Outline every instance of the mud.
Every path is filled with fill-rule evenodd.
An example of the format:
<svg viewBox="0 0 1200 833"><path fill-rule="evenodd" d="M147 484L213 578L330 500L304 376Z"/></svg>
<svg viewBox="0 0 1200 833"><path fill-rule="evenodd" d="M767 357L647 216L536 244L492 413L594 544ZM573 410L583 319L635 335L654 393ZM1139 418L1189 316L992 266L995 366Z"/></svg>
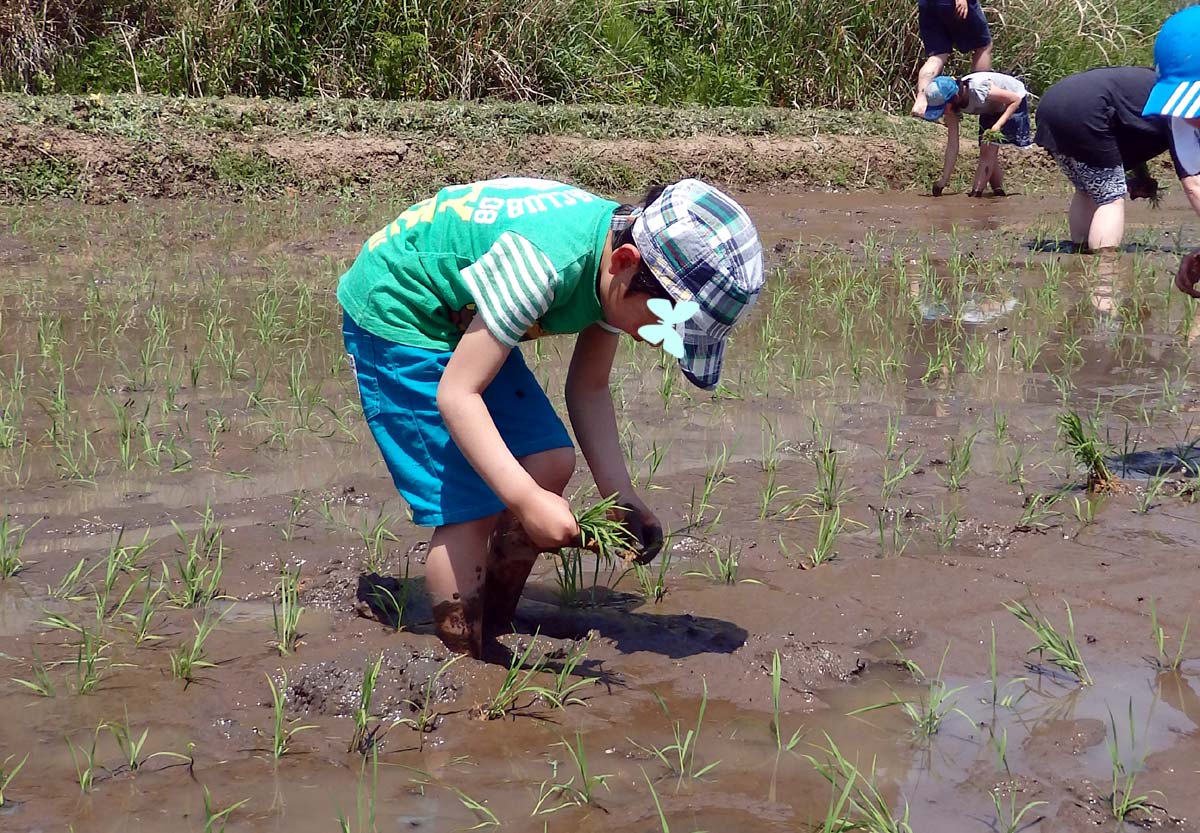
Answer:
<svg viewBox="0 0 1200 833"><path fill-rule="evenodd" d="M363 238L399 210L387 201L153 202L124 206L43 205L4 209L0 254L0 516L25 529L22 572L0 581L0 761L27 762L4 790L3 830L205 830L205 788L215 812L233 806L225 830L308 832L351 828L454 830L494 824L513 830L637 831L670 830L781 831L821 827L831 789L814 768L833 743L872 780L888 807L920 833L1001 828L990 793L1045 803L1024 818L1031 830L1113 830L1110 744L1146 802L1126 823L1180 831L1199 830L1200 643L1180 637L1198 614L1200 524L1195 473L1195 310L1169 287L1180 251L1200 242L1182 198L1172 190L1161 211L1130 207L1129 251L1114 261L1062 253L1065 197L925 198L910 194L837 195L784 191L741 193L770 248L771 287L734 341L720 391L695 392L648 346L623 345L613 377L625 449L640 490L669 533L658 559L640 569L581 556L574 579L556 557L540 556L502 644L517 656L530 646L530 681L547 689L575 653L587 652L565 681L582 683L564 710L530 689L501 720L472 719L497 693L508 669L453 656L438 640L423 573L428 532L410 525L365 427L342 348L333 285ZM1056 438L1056 417L1067 407L1092 416L1126 489L1098 497ZM1053 666L1003 603L1023 600L1066 632L1068 602L1092 686ZM382 656L372 726L387 726L374 761L348 749L364 666ZM282 568L299 569L299 643L290 655L275 648ZM570 341L543 340L521 348L559 405ZM287 675L286 719L312 725L275 761L269 686ZM222 568L208 603L183 607L181 566L196 546L204 569ZM611 776L585 801L565 787L532 815L553 784L584 783L565 744L581 744L590 774ZM192 646L206 614L217 620L189 685L172 675L173 656ZM135 737L147 730L140 767L130 770L111 727L126 722ZM922 733L896 700L926 714L939 690L947 693L934 732ZM828 504L837 504L843 523L824 557L813 562ZM582 465L565 492L580 507L595 499ZM670 747L691 729L696 747L681 777ZM80 790L80 753L96 737L94 782ZM139 611L161 579L162 588L139 642ZM55 691L42 697L13 679L38 684L40 668ZM95 663L81 662L82 629L95 639ZM837 475L822 484L817 463L833 459ZM1164 632L1162 653L1152 636L1151 605Z"/></svg>

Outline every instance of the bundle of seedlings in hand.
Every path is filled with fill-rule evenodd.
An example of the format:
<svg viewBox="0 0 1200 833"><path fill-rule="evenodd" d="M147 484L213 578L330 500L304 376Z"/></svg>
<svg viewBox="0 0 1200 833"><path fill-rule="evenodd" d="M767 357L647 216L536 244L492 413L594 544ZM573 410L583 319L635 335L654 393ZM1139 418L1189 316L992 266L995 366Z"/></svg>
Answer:
<svg viewBox="0 0 1200 833"><path fill-rule="evenodd" d="M630 562L637 560L642 552L641 546L624 520L624 516L632 510L618 504L615 494L576 514L576 520L580 529L579 546L592 552L607 560L617 558Z"/></svg>
<svg viewBox="0 0 1200 833"><path fill-rule="evenodd" d="M1089 492L1107 492L1118 488L1119 481L1109 468L1105 459L1103 444L1099 438L1094 422L1090 419L1086 425L1076 411L1066 411L1059 414L1057 418L1060 439L1063 446L1073 454L1077 462L1087 473L1087 487Z"/></svg>

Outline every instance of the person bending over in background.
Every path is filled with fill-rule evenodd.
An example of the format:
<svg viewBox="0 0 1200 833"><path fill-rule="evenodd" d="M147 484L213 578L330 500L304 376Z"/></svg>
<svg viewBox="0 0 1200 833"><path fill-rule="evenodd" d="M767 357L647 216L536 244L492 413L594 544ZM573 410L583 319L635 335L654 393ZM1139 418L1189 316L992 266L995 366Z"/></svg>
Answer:
<svg viewBox="0 0 1200 833"><path fill-rule="evenodd" d="M1189 175L1181 179L1185 195L1195 211L1200 215L1200 6L1194 6L1176 13L1164 23L1155 43L1155 58L1157 81L1143 109L1143 116L1169 119L1173 147L1179 164ZM1200 298L1200 248L1183 257L1176 279L1176 288L1192 297Z"/></svg>
<svg viewBox="0 0 1200 833"><path fill-rule="evenodd" d="M969 74L960 79L940 76L931 82L926 92L928 104L923 118L935 122L944 115L948 131L943 174L933 186L932 195L940 196L953 174L959 150L959 131L960 113L979 115L979 159L970 196L982 198L985 187L990 184L994 195L1003 197L1003 166L999 156L1000 144L1008 144L1027 149L1032 143L1027 90L1023 83L1014 77L1000 73L987 71Z"/></svg>
<svg viewBox="0 0 1200 833"><path fill-rule="evenodd" d="M398 489L420 526L434 527L425 567L437 634L450 650L479 658L504 659L495 637L509 630L526 580L539 554L578 542L579 527L563 492L576 466L571 438L516 346L521 340L555 334L578 334L564 388L568 414L597 489L628 507L624 520L648 561L662 545L661 524L632 487L618 435L609 379L621 332L637 338L644 327L676 355L685 377L704 390L716 387L730 328L748 314L764 283L763 254L755 227L739 204L709 185L690 178L651 192L640 206L624 206L556 181L510 178L449 187L413 206L367 240L352 267L341 277L336 295L344 311L343 331L369 426Z"/></svg>
<svg viewBox="0 0 1200 833"><path fill-rule="evenodd" d="M971 72L991 70L992 36L978 0L918 0L919 35L925 48L927 58L918 75L916 98L910 114L916 118L924 117L927 106L926 91L931 81L943 71L953 49L972 53Z"/></svg>
<svg viewBox="0 0 1200 833"><path fill-rule="evenodd" d="M1168 149L1189 201L1200 214L1200 155L1194 131L1173 130L1169 119L1142 116L1157 80L1154 69L1138 67L1109 67L1090 70L1064 78L1044 91L1037 110L1035 142L1050 153L1076 190L1069 208L1069 224L1072 243L1092 251L1118 248L1122 242L1125 216L1124 197L1158 199L1158 185L1145 164Z"/></svg>

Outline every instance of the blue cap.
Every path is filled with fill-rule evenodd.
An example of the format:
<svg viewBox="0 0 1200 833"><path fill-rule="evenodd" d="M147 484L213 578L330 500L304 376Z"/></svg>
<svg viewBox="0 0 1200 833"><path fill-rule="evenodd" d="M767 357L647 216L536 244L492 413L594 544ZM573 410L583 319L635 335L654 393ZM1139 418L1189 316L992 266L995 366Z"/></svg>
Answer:
<svg viewBox="0 0 1200 833"><path fill-rule="evenodd" d="M942 116L946 108L946 104L958 95L958 84L953 77L945 76L938 76L932 80L926 89L926 96L928 105L924 114L924 118L929 121L938 121Z"/></svg>
<svg viewBox="0 0 1200 833"><path fill-rule="evenodd" d="M1170 116L1182 118L1194 118L1200 115L1200 6L1192 6L1173 15L1163 24L1155 43L1155 61L1158 80L1143 110L1144 116Z"/></svg>

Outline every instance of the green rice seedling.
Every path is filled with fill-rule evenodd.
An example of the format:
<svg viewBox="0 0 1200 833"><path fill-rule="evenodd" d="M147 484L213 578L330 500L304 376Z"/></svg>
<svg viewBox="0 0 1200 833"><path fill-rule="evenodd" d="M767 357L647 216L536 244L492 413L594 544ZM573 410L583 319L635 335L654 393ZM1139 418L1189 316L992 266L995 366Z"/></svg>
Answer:
<svg viewBox="0 0 1200 833"><path fill-rule="evenodd" d="M1108 491L1116 487L1118 480L1108 466L1105 458L1106 446L1100 438L1094 419L1089 419L1086 423L1073 409L1058 414L1057 421L1060 441L1061 445L1073 455L1078 466L1084 469L1087 475L1087 487L1090 492Z"/></svg>
<svg viewBox="0 0 1200 833"><path fill-rule="evenodd" d="M478 716L490 720L500 718L520 708L519 703L522 699L542 700L557 708L564 708L568 702L560 699L554 690L545 686L536 684L533 680L545 669L546 661L544 655L531 663L530 658L537 645L536 633L520 656L514 653L507 672L496 692L482 705L478 707ZM581 703L572 697L569 702Z"/></svg>
<svg viewBox="0 0 1200 833"><path fill-rule="evenodd" d="M720 451L706 469L698 506L695 500L695 493L693 489L693 505L689 515L689 525L697 526L707 519L709 511L713 508L712 499L717 487L734 481L724 473L728 463L728 448L723 442ZM719 521L721 514L719 511L716 518L711 521L710 528L714 527Z"/></svg>
<svg viewBox="0 0 1200 833"><path fill-rule="evenodd" d="M993 437L997 446L1004 444L1008 441L1009 427L1008 414L993 407L992 418L993 416Z"/></svg>
<svg viewBox="0 0 1200 833"><path fill-rule="evenodd" d="M964 368L968 374L975 376L981 374L986 367L988 356L988 346L987 341L981 338L972 338L967 340L964 357Z"/></svg>
<svg viewBox="0 0 1200 833"><path fill-rule="evenodd" d="M1178 638L1176 649L1173 655L1168 654L1166 647L1167 636L1157 617L1156 605L1152 598L1150 602L1151 618L1151 634L1156 650L1156 655L1152 662L1161 671L1178 672L1182 663L1190 626L1190 614Z"/></svg>
<svg viewBox="0 0 1200 833"><path fill-rule="evenodd" d="M11 783L21 771L28 759L30 753L27 753L19 762L14 765L10 766L10 762L15 758L15 755L8 755L0 765L0 808L4 807L6 802L5 793Z"/></svg>
<svg viewBox="0 0 1200 833"><path fill-rule="evenodd" d="M394 516L380 508L377 513L373 522L366 519L357 531L364 548L364 571L370 573L386 573L388 557L387 543L397 543L399 540L389 528L397 520Z"/></svg>
<svg viewBox="0 0 1200 833"><path fill-rule="evenodd" d="M839 452L832 449L831 440L827 436L813 456L816 476L816 486L815 491L804 496L803 501L809 503L821 512L829 512L840 507L845 501L853 490L844 487L844 474L840 465Z"/></svg>
<svg viewBox="0 0 1200 833"><path fill-rule="evenodd" d="M1149 812L1151 808L1148 803L1151 795L1162 795L1159 791L1150 791L1139 795L1136 786L1138 771L1144 766L1145 752L1133 766L1127 766L1121 759L1119 735L1115 722L1115 718L1109 709L1111 733L1105 740L1110 755L1111 769L1111 792L1109 800L1110 811L1115 821L1122 822L1134 811ZM1132 699L1129 702L1128 718L1129 722L1129 746L1131 753L1136 745L1135 728Z"/></svg>
<svg viewBox="0 0 1200 833"><path fill-rule="evenodd" d="M80 632L80 638L77 648L75 664L75 686L77 695L85 695L93 693L99 686L103 679L103 668L109 664L109 660L103 654L112 644L104 641L88 630L84 629Z"/></svg>
<svg viewBox="0 0 1200 833"><path fill-rule="evenodd" d="M356 809L357 825L354 833L377 833L376 821L377 809L378 765L378 750L373 748L371 752L372 777L369 797L364 798L364 785L366 766L366 760L365 755L360 767L360 771L356 787ZM350 823L339 807L338 813L339 833L351 833L352 829Z"/></svg>
<svg viewBox="0 0 1200 833"><path fill-rule="evenodd" d="M1025 475L1025 465L1024 460L1027 452L1025 448L1020 446L1014 445L1010 456L1007 461L1008 471L1006 477L1007 481L1016 486L1023 491L1025 487L1029 482Z"/></svg>
<svg viewBox="0 0 1200 833"><path fill-rule="evenodd" d="M355 731L351 739L348 751L365 755L373 750L378 739L382 734L376 725L378 718L371 714L373 697L384 656L380 654L373 661L369 659L365 665L357 703L352 714L355 724Z"/></svg>
<svg viewBox="0 0 1200 833"><path fill-rule="evenodd" d="M12 523L11 515L5 515L0 520L0 580L11 578L19 574L25 567L25 563L20 556L27 534L36 526L40 519L27 527Z"/></svg>
<svg viewBox="0 0 1200 833"><path fill-rule="evenodd" d="M294 540L301 519L307 510L303 503L308 495L302 490L292 497L285 522L280 531L283 540L288 541Z"/></svg>
<svg viewBox="0 0 1200 833"><path fill-rule="evenodd" d="M420 734L419 751L424 751L425 735L435 730L440 713L434 707L436 686L443 674L455 663L462 659L465 655L460 654L452 657L443 663L426 681L420 703L409 700L404 701L417 712L416 718L405 718L400 721ZM556 682L556 690L560 692L560 696L568 696L567 685ZM559 673L570 673L570 670ZM563 669L567 668L566 662ZM571 670L575 669L573 664Z"/></svg>
<svg viewBox="0 0 1200 833"><path fill-rule="evenodd" d="M445 785L456 797L461 804L477 816L480 820L477 824L467 829L472 830L484 829L491 827L502 827L501 823L497 816L484 804L473 798L457 787Z"/></svg>
<svg viewBox="0 0 1200 833"><path fill-rule="evenodd" d="M694 727L684 729L682 720L673 719L665 700L656 692L651 692L670 723L674 738L674 742L663 747L643 746L629 738L630 743L642 751L652 755L671 770L677 777L677 784L682 782L684 778L695 780L700 779L719 765L721 761L717 760L702 766L697 765L696 754L707 705L707 682L702 678L702 696Z"/></svg>
<svg viewBox="0 0 1200 833"><path fill-rule="evenodd" d="M1015 527L1016 531L1038 531L1048 529L1054 519L1061 517L1061 513L1054 509L1063 496L1062 492L1054 493L1049 495L1038 492L1030 495L1025 499L1022 515Z"/></svg>
<svg viewBox="0 0 1200 833"><path fill-rule="evenodd" d="M559 708L565 708L568 704L586 705L583 701L573 696L575 692L600 682L598 677L582 677L573 680L579 667L585 659L595 637L595 632L589 632L585 639L575 641L558 669L553 675L551 689L554 695L551 703Z"/></svg>
<svg viewBox="0 0 1200 833"><path fill-rule="evenodd" d="M298 628L299 620L305 608L299 604L299 566L293 571L285 566L282 567L278 585L279 601L272 600L273 625L276 638L274 645L283 655L289 654L295 650L298 645L300 636Z"/></svg>
<svg viewBox="0 0 1200 833"><path fill-rule="evenodd" d="M941 549L946 549L952 546L957 539L961 519L959 516L957 506L947 511L943 509L937 518L932 519L935 544Z"/></svg>
<svg viewBox="0 0 1200 833"><path fill-rule="evenodd" d="M820 775L828 781L836 792L852 787L847 804L852 812L827 823L828 829L841 831L858 830L867 833L913 833L909 820L909 806L905 801L902 815L896 816L889 803L879 792L875 785L876 775L876 765L873 759L870 770L865 772L846 758L826 734L825 760L819 760L812 756L806 756Z"/></svg>
<svg viewBox="0 0 1200 833"><path fill-rule="evenodd" d="M664 548L664 552L658 557L656 567L652 569L644 564L634 563L633 569L643 596L655 603L661 602L668 591L667 577L671 563L672 557L669 549Z"/></svg>
<svg viewBox="0 0 1200 833"><path fill-rule="evenodd" d="M642 769L643 778L646 782L655 806L658 820L660 824L662 833L672 833L664 812L658 793L646 772ZM703 831L696 831L696 833L703 833Z"/></svg>
<svg viewBox="0 0 1200 833"><path fill-rule="evenodd" d="M956 714L969 721L970 717L955 705L954 696L966 688L965 686L949 687L943 678L944 663L949 650L949 643L944 651L936 675L931 679L926 679L920 666L905 657L898 647L893 645L902 662L915 677L926 680L926 692L920 700L914 701L898 696L889 701L860 708L849 712L849 717L900 705L901 711L912 721L914 736L926 740L938 733L947 717Z"/></svg>
<svg viewBox="0 0 1200 833"><path fill-rule="evenodd" d="M214 805L210 791L205 785L203 789L204 797L204 833L224 833L225 827L229 817L232 813L249 802L249 799L243 799L220 810Z"/></svg>
<svg viewBox="0 0 1200 833"><path fill-rule="evenodd" d="M618 496L614 494L583 510L575 512L575 518L580 530L580 547L591 551L607 561L619 558L621 554L637 547L639 542L634 539L628 527L618 519L614 517L614 513L623 511L617 506Z"/></svg>
<svg viewBox="0 0 1200 833"><path fill-rule="evenodd" d="M553 745L564 747L574 765L575 773L565 782L558 781L558 765L556 761L551 761L552 777L542 782L539 788L539 799L530 815L550 814L570 806L585 806L593 804L596 792L601 787L609 791L607 780L615 776L608 774L591 774L581 734L577 730L574 745L565 739ZM554 806L545 806L552 801Z"/></svg>
<svg viewBox="0 0 1200 833"><path fill-rule="evenodd" d="M966 688L965 686L949 687L944 680L942 674L945 660L949 649L948 644L940 662L936 676L928 681L925 696L918 702L906 701L901 704L901 710L913 721L915 733L920 737L928 738L937 733L945 719L954 713L970 722L970 717L961 709L954 705L954 696Z"/></svg>
<svg viewBox="0 0 1200 833"><path fill-rule="evenodd" d="M148 736L148 729L144 730L140 736L136 736L130 725L128 711L126 707L125 712L125 719L123 723L111 722L104 724L116 742L122 754L122 766L126 767L128 772L136 772L147 762L158 757L171 757L189 761L188 757L175 752L163 751L143 756L142 751Z"/></svg>
<svg viewBox="0 0 1200 833"><path fill-rule="evenodd" d="M212 632L232 607L230 607L215 617L207 612L201 622L192 621L195 632L194 638L190 644L182 645L173 651L170 656L171 669L173 677L184 681L185 687L195 681L197 670L216 667L216 663L207 660L205 645Z"/></svg>
<svg viewBox="0 0 1200 833"><path fill-rule="evenodd" d="M979 431L973 430L960 440L953 436L948 438L948 445L945 472L941 477L949 490L954 491L960 490L966 477L970 472L972 460L973 448Z"/></svg>
<svg viewBox="0 0 1200 833"><path fill-rule="evenodd" d="M1015 708L1024 697L1027 691L1015 696L1003 693L1009 688L1022 685L1027 681L1025 677L1018 677L1000 686L994 623L990 623L989 666L989 678L991 686L991 694L990 703L992 707Z"/></svg>
<svg viewBox="0 0 1200 833"><path fill-rule="evenodd" d="M86 794L90 792L93 786L96 769L95 761L98 738L103 726L103 723L93 731L90 746L79 745L77 747L68 735L66 739L77 775L77 782L82 793Z"/></svg>
<svg viewBox="0 0 1200 833"><path fill-rule="evenodd" d="M741 549L736 554L733 550L733 542L730 538L723 555L720 548L714 546L711 551L712 555L711 562L707 561L701 565L703 569L696 569L685 571L682 575L693 577L702 577L721 584L732 585L742 582L760 584L756 579L738 579L739 562L741 554Z"/></svg>
<svg viewBox="0 0 1200 833"><path fill-rule="evenodd" d="M1054 665L1076 677L1082 685L1091 685L1093 681L1082 658L1075 636L1073 617L1069 603L1064 603L1067 611L1068 630L1066 634L1060 632L1038 611L1030 609L1025 603L1013 601L1004 603L1005 608L1017 618L1038 640L1026 653L1038 652L1039 656Z"/></svg>
<svg viewBox="0 0 1200 833"><path fill-rule="evenodd" d="M554 564L559 604L565 607L575 606L579 604L583 589L584 581L584 573L582 551L576 548L565 548L559 557L553 559Z"/></svg>
<svg viewBox="0 0 1200 833"><path fill-rule="evenodd" d="M785 739L782 725L780 699L782 684L782 672L780 656L778 650L773 652L771 671L772 701L772 722L771 726L772 734L776 742L778 751L792 751L801 740L804 730L803 726L798 727L789 739Z"/></svg>
<svg viewBox="0 0 1200 833"><path fill-rule="evenodd" d="M1080 531L1085 527L1090 526L1095 521L1095 503L1089 498L1085 498L1081 500L1078 496L1073 497L1074 505L1074 512L1076 519L1080 526Z"/></svg>
<svg viewBox="0 0 1200 833"><path fill-rule="evenodd" d="M914 533L910 530L906 533L904 522L905 518L909 513L905 510L890 510L885 507L872 507L875 517L880 550L882 556L892 555L897 556L903 553L911 541Z"/></svg>
<svg viewBox="0 0 1200 833"><path fill-rule="evenodd" d="M760 465L765 477L763 487L759 496L759 520L763 520L772 512L772 506L775 502L793 491L791 488L778 483L778 470L783 444L777 441L774 427L763 417L764 431L762 438L762 459Z"/></svg>
<svg viewBox="0 0 1200 833"><path fill-rule="evenodd" d="M808 555L807 568L814 569L836 557L835 548L837 537L845 526L839 506L820 514L820 520L816 540Z"/></svg>
<svg viewBox="0 0 1200 833"><path fill-rule="evenodd" d="M1019 807L1017 805L1017 790L1011 787L1007 792L1007 802L1004 801L1003 794L998 787L989 793L996 811L997 817L995 829L1000 833L1015 833L1037 823L1040 819L1036 819L1026 824L1022 824L1025 816L1040 806L1049 806L1047 801L1036 801L1028 802Z"/></svg>
<svg viewBox="0 0 1200 833"><path fill-rule="evenodd" d="M1002 729L998 735L994 732L994 725L989 727L989 744L996 755L997 769L1005 772L1011 774L1007 757L1008 737L1007 728Z"/></svg>
<svg viewBox="0 0 1200 833"><path fill-rule="evenodd" d="M136 612L119 614L129 624L135 645L139 646L147 642L160 641L163 637L152 634L153 620L161 610L164 603L158 600L166 590L165 581L161 579L155 584L151 576L148 572L132 587L142 587L141 603Z"/></svg>
<svg viewBox="0 0 1200 833"><path fill-rule="evenodd" d="M48 667L39 658L35 649L31 667L33 679L29 680L17 678L9 678L14 682L35 694L42 697L55 697L56 690L53 680L50 676Z"/></svg>
<svg viewBox="0 0 1200 833"><path fill-rule="evenodd" d="M1133 511L1139 514L1147 514L1150 510L1158 505L1156 501L1163 491L1169 479L1169 473L1163 473L1150 478L1143 487L1136 490L1136 505Z"/></svg>
<svg viewBox="0 0 1200 833"><path fill-rule="evenodd" d="M277 687L269 675L265 675L270 689L272 702L272 752L274 759L279 760L290 748L292 738L300 732L317 728L315 725L295 725L300 722L300 718L289 720L286 715L285 708L286 691L288 684L288 678L286 672L282 672L281 683Z"/></svg>
<svg viewBox="0 0 1200 833"><path fill-rule="evenodd" d="M182 556L176 559L178 589L171 591L170 599L173 604L183 608L201 607L220 597L219 587L223 574L223 544L221 539L222 531L219 525L210 528L207 522L190 538L173 521L172 524L183 547ZM171 587L170 577L164 562L163 567L163 583Z"/></svg>
<svg viewBox="0 0 1200 833"><path fill-rule="evenodd" d="M911 461L907 460L907 452L903 452L898 459L894 460L889 456L885 456L882 471L882 482L881 497L885 504L889 503L904 481L920 467L921 458L918 454L916 459Z"/></svg>

